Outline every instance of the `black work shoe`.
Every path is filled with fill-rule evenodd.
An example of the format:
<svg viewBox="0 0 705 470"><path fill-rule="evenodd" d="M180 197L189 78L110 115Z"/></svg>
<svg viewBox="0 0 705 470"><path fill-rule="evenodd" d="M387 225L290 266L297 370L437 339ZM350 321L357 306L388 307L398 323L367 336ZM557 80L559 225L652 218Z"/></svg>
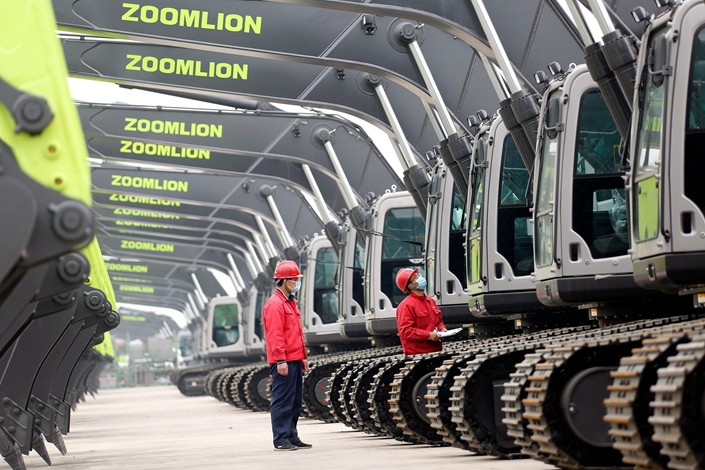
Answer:
<svg viewBox="0 0 705 470"><path fill-rule="evenodd" d="M296 443L293 443L294 446L301 449L309 449L313 447L311 444L308 444L301 441L300 441Z"/></svg>
<svg viewBox="0 0 705 470"><path fill-rule="evenodd" d="M291 442L286 442L286 443L275 446L274 449L276 451L292 451L299 450L297 446L290 443Z"/></svg>

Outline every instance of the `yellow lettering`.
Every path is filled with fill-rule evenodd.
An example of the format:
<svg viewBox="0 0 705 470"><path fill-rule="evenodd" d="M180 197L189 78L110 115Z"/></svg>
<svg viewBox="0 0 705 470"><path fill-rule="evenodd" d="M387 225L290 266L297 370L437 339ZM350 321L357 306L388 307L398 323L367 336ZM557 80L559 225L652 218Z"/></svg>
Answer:
<svg viewBox="0 0 705 470"><path fill-rule="evenodd" d="M142 7L141 11L140 18L144 23L153 24L158 22L159 18L159 12L158 8L153 6L148 5Z"/></svg>
<svg viewBox="0 0 705 470"><path fill-rule="evenodd" d="M197 28L200 21L200 11L192 10L180 9L180 16L179 25L184 26L188 28Z"/></svg>
<svg viewBox="0 0 705 470"><path fill-rule="evenodd" d="M106 267L109 271L124 272L144 273L148 273L149 267L145 265L134 265L122 263L116 263L106 262Z"/></svg>
<svg viewBox="0 0 705 470"><path fill-rule="evenodd" d="M120 285L118 290L125 292L131 292L142 293L153 294L155 289L153 287L147 286L138 286L124 285Z"/></svg>
<svg viewBox="0 0 705 470"><path fill-rule="evenodd" d="M194 60L178 60L176 68L176 74L181 75L192 76L194 73ZM199 63L200 65L200 60Z"/></svg>
<svg viewBox="0 0 705 470"><path fill-rule="evenodd" d="M140 22L151 24L159 23L168 26L174 26L212 30L261 34L262 26L262 17L258 16L242 15L232 13L214 12L181 8L165 7L161 8L153 5L142 5L124 2L122 6L127 9L122 16L122 21Z"/></svg>
<svg viewBox="0 0 705 470"><path fill-rule="evenodd" d="M234 64L222 62L208 62L205 67L202 61L198 60L164 57L166 58L159 58L151 56L142 56L131 54L127 54L127 58L131 60L126 66L125 70L143 71L153 73L158 71L164 74L173 74L203 77L229 79L227 78L246 80L248 79L248 64Z"/></svg>
<svg viewBox="0 0 705 470"><path fill-rule="evenodd" d="M136 131L135 126L136 122L137 124L137 119L135 118L126 117L125 119L126 123L124 130L129 131Z"/></svg>
<svg viewBox="0 0 705 470"><path fill-rule="evenodd" d="M228 14L225 19L226 20L225 27L228 30L232 32L241 32L243 25L243 20L242 16L234 14ZM233 21L235 22L233 25Z"/></svg>
<svg viewBox="0 0 705 470"><path fill-rule="evenodd" d="M138 71L140 70L139 66L134 65L139 62L142 57L139 55L131 54L127 54L127 59L132 61L126 66L126 70L131 70Z"/></svg>
<svg viewBox="0 0 705 470"><path fill-rule="evenodd" d="M177 24L179 20L179 13L175 8L167 7L161 10L160 18L160 22L165 25L171 26Z"/></svg>
<svg viewBox="0 0 705 470"><path fill-rule="evenodd" d="M156 57L148 56L142 58L142 69L147 72L156 72L159 66L159 62L160 62Z"/></svg>
<svg viewBox="0 0 705 470"><path fill-rule="evenodd" d="M208 11L203 11L201 17L202 19L200 28L201 27L202 29L215 30L216 28L214 24L212 24L208 23L208 19L209 13Z"/></svg>
<svg viewBox="0 0 705 470"><path fill-rule="evenodd" d="M160 68L160 72L166 74L173 74L175 70L175 63L174 59L170 58L164 58L159 61Z"/></svg>
<svg viewBox="0 0 705 470"><path fill-rule="evenodd" d="M245 32L247 33L252 32L257 35L261 34L262 20L261 16L253 17L249 15L245 17Z"/></svg>
<svg viewBox="0 0 705 470"><path fill-rule="evenodd" d="M248 74L248 64L243 64L242 66L238 64L233 64L234 69L233 78L234 79L238 79L247 80Z"/></svg>
<svg viewBox="0 0 705 470"><path fill-rule="evenodd" d="M120 248L127 250L133 250L146 251L159 252L172 253L175 251L175 247L173 244L165 243L159 243L149 242L130 240L121 240Z"/></svg>
<svg viewBox="0 0 705 470"><path fill-rule="evenodd" d="M124 3L121 5L129 10L123 14L121 19L124 21L129 21L138 22L139 19L132 15L141 7L138 4L122 2Z"/></svg>
<svg viewBox="0 0 705 470"><path fill-rule="evenodd" d="M112 186L127 187L158 190L163 191L188 192L188 181L183 181L142 177L135 177L124 175L112 175Z"/></svg>

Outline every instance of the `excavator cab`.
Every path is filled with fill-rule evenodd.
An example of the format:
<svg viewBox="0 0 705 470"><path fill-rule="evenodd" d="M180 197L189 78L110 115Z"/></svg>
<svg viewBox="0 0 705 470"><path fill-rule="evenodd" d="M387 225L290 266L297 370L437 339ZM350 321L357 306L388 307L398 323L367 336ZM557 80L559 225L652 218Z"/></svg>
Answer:
<svg viewBox="0 0 705 470"><path fill-rule="evenodd" d="M378 199L373 207L366 249L367 260L365 274L366 303L365 315L367 332L373 336L395 335L397 331L396 318L396 306L407 296L397 288L394 281L398 270L407 267L422 266L424 259L423 250L424 246L425 224L421 213L408 192L387 192Z"/></svg>
<svg viewBox="0 0 705 470"><path fill-rule="evenodd" d="M208 334L204 311L197 305L195 309L196 317L189 324L189 328L192 334L193 342L193 354L194 360L198 363L203 362L206 358L206 346L208 343Z"/></svg>
<svg viewBox="0 0 705 470"><path fill-rule="evenodd" d="M263 306L267 299L265 293L258 291L256 287L252 286L246 291L249 302L243 307L245 314L244 328L245 334L245 345L248 357L256 357L265 354L264 333L262 314Z"/></svg>
<svg viewBox="0 0 705 470"><path fill-rule="evenodd" d="M217 359L222 357L233 358L246 357L245 339L243 333L244 326L243 321L243 310L237 298L233 297L218 297L213 299L209 302L208 309L207 329L208 333L207 353L208 359Z"/></svg>
<svg viewBox="0 0 705 470"><path fill-rule="evenodd" d="M702 178L705 168L701 155L705 139L705 99L703 93L705 78L705 5L699 2L686 2L674 7L651 23L644 34L637 63L636 92L630 138L631 171L627 191L630 221L632 225L631 238L635 280L642 287L693 295L697 306L705 303L705 296L699 294L705 281L705 275L702 267L705 262L705 193L702 187Z"/></svg>
<svg viewBox="0 0 705 470"><path fill-rule="evenodd" d="M191 333L188 329L183 329L177 333L177 367L184 367L192 364L193 360L193 337Z"/></svg>
<svg viewBox="0 0 705 470"><path fill-rule="evenodd" d="M342 225L339 238L341 247L339 268L337 274L337 283L339 295L339 315L338 319L339 327L342 336L349 339L354 338L365 338L369 336L365 326L364 308L365 302L364 276L365 272L366 250L365 237L353 227L348 218Z"/></svg>
<svg viewBox="0 0 705 470"><path fill-rule="evenodd" d="M337 322L339 310L339 298L336 286L336 275L339 265L338 256L328 237L317 235L306 243L304 259L308 260L303 270L301 290L299 297L299 307L302 313L302 317L305 339L307 346L317 346L339 341L341 337L340 330Z"/></svg>
<svg viewBox="0 0 705 470"><path fill-rule="evenodd" d="M461 193L443 162L438 162L434 168L430 189L426 220L426 242L425 265L428 284L427 293L434 296L441 311L446 325L460 325L468 321L466 305L468 298L465 290L466 280L465 258L457 255L463 253L465 221L466 216L465 203L465 196Z"/></svg>
<svg viewBox="0 0 705 470"><path fill-rule="evenodd" d="M633 281L631 260L628 254L629 240L625 196L625 183L621 152L621 137L603 96L583 64L558 74L551 83L544 96L538 137L534 187L534 256L537 296L545 305L554 307L576 305L611 303L645 296L643 291Z"/></svg>
<svg viewBox="0 0 705 470"><path fill-rule="evenodd" d="M543 309L535 294L535 287L530 275L533 270L532 223L530 213L530 195L528 191L530 176L512 137L500 117L496 117L480 128L475 140L468 196L467 246L466 255L468 289L471 296L468 304L471 313L477 317L509 315L534 312Z"/></svg>

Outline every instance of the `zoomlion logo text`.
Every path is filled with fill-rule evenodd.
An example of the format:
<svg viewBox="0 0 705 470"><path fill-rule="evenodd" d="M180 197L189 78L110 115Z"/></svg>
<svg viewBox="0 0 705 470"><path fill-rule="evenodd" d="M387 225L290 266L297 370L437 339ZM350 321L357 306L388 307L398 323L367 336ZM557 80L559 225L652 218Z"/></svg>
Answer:
<svg viewBox="0 0 705 470"><path fill-rule="evenodd" d="M164 179L119 175L112 175L111 185L119 187L127 187L147 189L151 189L160 191L183 192L188 192L188 182L176 180Z"/></svg>
<svg viewBox="0 0 705 470"><path fill-rule="evenodd" d="M117 272L142 273L149 273L149 267L145 265L139 265L119 263L106 262L106 266L107 270Z"/></svg>
<svg viewBox="0 0 705 470"><path fill-rule="evenodd" d="M129 240L121 240L120 248L122 249L131 250L148 251L157 252L172 253L176 250L173 244L165 243L160 243L148 242Z"/></svg>
<svg viewBox="0 0 705 470"><path fill-rule="evenodd" d="M118 220L114 222L116 226L121 226L137 228L142 228L163 229L168 229L169 227L162 225L127 221Z"/></svg>
<svg viewBox="0 0 705 470"><path fill-rule="evenodd" d="M199 60L163 57L159 58L151 56L145 56L134 54L127 54L126 57L130 62L125 66L125 70L132 71L143 71L151 73L158 72L167 75L171 74L189 76L215 78L248 80L248 64L241 64L225 62L204 62Z"/></svg>
<svg viewBox="0 0 705 470"><path fill-rule="evenodd" d="M145 217L162 219L179 220L181 216L177 216L169 214L164 214L145 211L130 209L116 208L113 212L114 215L119 215L139 217Z"/></svg>
<svg viewBox="0 0 705 470"><path fill-rule="evenodd" d="M151 281L146 279L132 278L128 277L116 276L111 276L111 280L117 282L139 283L140 284L151 284Z"/></svg>
<svg viewBox="0 0 705 470"><path fill-rule="evenodd" d="M124 130L130 132L148 133L174 135L207 137L214 138L222 138L223 134L223 125L219 124L193 123L188 123L177 121L170 121L143 119L130 117L125 117L125 123Z"/></svg>
<svg viewBox="0 0 705 470"><path fill-rule="evenodd" d="M152 287L146 286L119 285L119 291L124 292L142 293L149 294L153 294L156 290Z"/></svg>
<svg viewBox="0 0 705 470"><path fill-rule="evenodd" d="M111 194L109 198L110 201L136 203L160 206L167 206L180 207L181 203L177 201L173 201L141 196L128 195L122 194ZM179 217L173 216L164 216L163 218L177 218Z"/></svg>
<svg viewBox="0 0 705 470"><path fill-rule="evenodd" d="M142 322L146 322L146 318L133 315L125 315L127 314L120 313L120 318L121 322L125 321Z"/></svg>
<svg viewBox="0 0 705 470"><path fill-rule="evenodd" d="M122 21L139 22L150 24L159 23L166 26L176 26L199 29L251 33L261 35L262 20L261 16L240 15L236 14L215 13L215 19L211 16L213 12L187 9L178 9L170 7L161 8L154 6L123 2L122 5L126 10L121 17Z"/></svg>
<svg viewBox="0 0 705 470"><path fill-rule="evenodd" d="M207 150L181 147L169 145L150 143L136 142L121 140L121 145L120 152L127 154L134 154L156 156L209 160L211 151Z"/></svg>

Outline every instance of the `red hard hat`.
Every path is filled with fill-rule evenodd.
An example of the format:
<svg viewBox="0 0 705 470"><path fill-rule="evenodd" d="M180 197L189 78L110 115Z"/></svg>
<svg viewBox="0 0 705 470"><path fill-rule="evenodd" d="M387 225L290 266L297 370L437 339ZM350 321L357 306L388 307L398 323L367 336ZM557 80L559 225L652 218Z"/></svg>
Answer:
<svg viewBox="0 0 705 470"><path fill-rule="evenodd" d="M413 269L409 268L404 268L399 270L396 276L396 284L401 291L408 294L407 285L409 280L414 274L418 272L418 268Z"/></svg>
<svg viewBox="0 0 705 470"><path fill-rule="evenodd" d="M273 278L276 279L283 279L298 278L302 277L299 269L297 265L294 261L286 260L279 263L275 268Z"/></svg>

